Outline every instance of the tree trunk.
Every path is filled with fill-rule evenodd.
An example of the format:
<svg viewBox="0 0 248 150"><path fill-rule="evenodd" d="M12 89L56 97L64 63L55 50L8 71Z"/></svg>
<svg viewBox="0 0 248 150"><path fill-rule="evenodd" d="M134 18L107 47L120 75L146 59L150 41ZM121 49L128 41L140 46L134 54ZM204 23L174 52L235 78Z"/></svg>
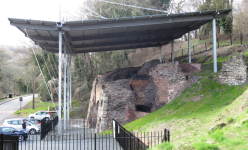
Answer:
<svg viewBox="0 0 248 150"><path fill-rule="evenodd" d="M197 30L195 30L195 38L198 38Z"/></svg>

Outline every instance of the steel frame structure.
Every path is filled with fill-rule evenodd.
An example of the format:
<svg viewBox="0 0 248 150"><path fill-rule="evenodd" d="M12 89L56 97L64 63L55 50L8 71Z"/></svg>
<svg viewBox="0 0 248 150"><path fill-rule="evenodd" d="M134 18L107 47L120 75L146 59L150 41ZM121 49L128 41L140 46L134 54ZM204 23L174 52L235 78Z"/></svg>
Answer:
<svg viewBox="0 0 248 150"><path fill-rule="evenodd" d="M166 14L142 16L134 16L130 17L114 18L90 20L86 20L63 22L57 22L9 18L10 24L11 25L16 27L45 51L56 53L59 53L59 66L58 70L59 90L58 98L59 102L58 114L59 120L59 130L61 130L61 114L62 110L61 106L62 82L61 84L62 74L62 46L64 42L64 58L68 60L64 62L65 69L64 72L64 111L70 107L71 107L71 54L82 53L109 51L153 47L160 47L160 60L162 63L161 50L161 46L165 45L171 42L172 59L170 60L174 61L174 40L180 38L185 34L188 33L188 43L189 63L191 63L190 31L198 29L203 25L211 21L213 25L213 50L214 72L217 72L217 62L216 39L216 19L227 16L233 9L225 9L221 10L211 10L199 12L193 12L173 14ZM69 113L64 112L65 117L69 120ZM66 89L66 80L69 82ZM66 51L66 50L68 50L68 55Z"/></svg>

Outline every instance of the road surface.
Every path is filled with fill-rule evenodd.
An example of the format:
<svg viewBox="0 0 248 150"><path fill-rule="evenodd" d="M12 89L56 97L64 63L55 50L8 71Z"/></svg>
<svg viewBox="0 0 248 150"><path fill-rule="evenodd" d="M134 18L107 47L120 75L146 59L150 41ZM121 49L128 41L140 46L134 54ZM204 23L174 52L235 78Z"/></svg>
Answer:
<svg viewBox="0 0 248 150"><path fill-rule="evenodd" d="M19 98L20 97L15 98L8 100L0 102L0 126L1 126L4 120L8 118L8 116L9 116L19 109L20 109L20 105ZM23 97L23 101L21 103L22 108L24 106L29 102L32 100L33 100L33 95L28 95L24 96L21 97ZM36 94L35 97L38 97L38 94Z"/></svg>

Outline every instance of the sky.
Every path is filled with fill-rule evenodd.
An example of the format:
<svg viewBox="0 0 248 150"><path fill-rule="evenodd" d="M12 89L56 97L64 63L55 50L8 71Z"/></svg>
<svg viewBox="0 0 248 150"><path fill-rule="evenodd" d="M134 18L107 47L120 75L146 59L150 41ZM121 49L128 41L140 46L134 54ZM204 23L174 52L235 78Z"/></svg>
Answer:
<svg viewBox="0 0 248 150"><path fill-rule="evenodd" d="M59 5L60 1L61 1L61 6L62 16L68 14L68 12L71 14L75 14L76 10L80 4L81 5L84 1L85 0L40 0L41 1L35 0L2 0L0 6L0 28L1 32L0 37L0 45L6 45L17 46L21 43L20 42L27 38L24 37L24 34L15 27L11 26L9 21L8 18L18 18L25 19L40 20L55 21L59 21Z"/></svg>
<svg viewBox="0 0 248 150"><path fill-rule="evenodd" d="M55 21L59 21L59 5L61 2L61 6L62 16L63 16L71 14L74 15L79 6L82 5L85 0L40 0L42 1L34 0L2 0L1 4L0 5L0 28L1 32L0 37L0 45L5 45L16 46L20 45L22 40L26 40L28 39L24 37L24 34L15 27L11 26L9 20L8 22L8 18L18 18L25 19L40 20ZM235 3L243 1L241 0L234 0Z"/></svg>

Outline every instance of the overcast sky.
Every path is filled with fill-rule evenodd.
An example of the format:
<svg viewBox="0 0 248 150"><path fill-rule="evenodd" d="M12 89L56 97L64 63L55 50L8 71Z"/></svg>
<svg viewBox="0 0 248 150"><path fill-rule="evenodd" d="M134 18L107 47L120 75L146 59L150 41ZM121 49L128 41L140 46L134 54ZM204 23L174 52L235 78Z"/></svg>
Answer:
<svg viewBox="0 0 248 150"><path fill-rule="evenodd" d="M15 46L20 44L20 40L27 39L23 36L25 35L15 27L11 26L9 20L8 22L8 18L17 18L28 19L39 20L58 21L59 19L59 2L60 0L10 0L2 0L0 6L0 31L1 29L0 36L0 45L11 45ZM74 15L77 8L78 10L78 6L82 4L84 0L61 0L61 8L64 15L67 13L65 12L69 12Z"/></svg>
<svg viewBox="0 0 248 150"><path fill-rule="evenodd" d="M0 36L0 45L10 45L14 46L19 45L21 40L25 39L24 34L15 27L11 26L9 20L8 22L8 18L15 18L30 19L37 20L58 21L59 19L59 5L60 1L61 1L61 6L62 14L67 15L69 13L74 15L79 5L82 5L85 0L34 0L2 0L0 7L0 31L1 29ZM234 0L234 2L238 2L243 0Z"/></svg>

